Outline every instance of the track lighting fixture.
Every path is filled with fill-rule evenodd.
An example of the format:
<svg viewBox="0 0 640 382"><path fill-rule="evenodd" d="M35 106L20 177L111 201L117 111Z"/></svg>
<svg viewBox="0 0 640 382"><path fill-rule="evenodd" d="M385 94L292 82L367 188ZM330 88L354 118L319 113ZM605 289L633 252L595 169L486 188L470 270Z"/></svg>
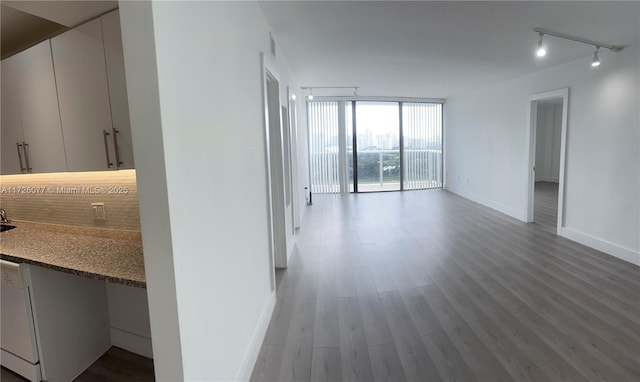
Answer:
<svg viewBox="0 0 640 382"><path fill-rule="evenodd" d="M295 96L297 95L293 94L291 95L291 99L295 101L297 97Z"/></svg>
<svg viewBox="0 0 640 382"><path fill-rule="evenodd" d="M598 55L599 49L598 45L597 47L596 45L596 49L594 52L592 63L591 62L592 67L598 67L600 64L600 60Z"/></svg>
<svg viewBox="0 0 640 382"><path fill-rule="evenodd" d="M537 44L537 49L536 54L538 57L542 57L546 55L546 48L544 44L543 43L543 38L544 34L543 33L539 33L539 40Z"/></svg>
<svg viewBox="0 0 640 382"><path fill-rule="evenodd" d="M538 41L536 54L538 57L542 57L546 55L546 48L542 41L544 35L548 35L585 44L594 46L595 48L591 65L592 67L596 67L600 66L599 49L602 48L608 49L613 52L620 52L625 46L617 45L610 45L578 37L555 32L540 28L536 28L533 30L539 34L539 41Z"/></svg>
<svg viewBox="0 0 640 382"><path fill-rule="evenodd" d="M302 90L309 90L309 94L306 97L308 101L310 101L314 99L313 93L313 89L353 89L354 91L354 97L358 98L358 92L357 94L359 87L357 86L317 86L315 87L301 87Z"/></svg>

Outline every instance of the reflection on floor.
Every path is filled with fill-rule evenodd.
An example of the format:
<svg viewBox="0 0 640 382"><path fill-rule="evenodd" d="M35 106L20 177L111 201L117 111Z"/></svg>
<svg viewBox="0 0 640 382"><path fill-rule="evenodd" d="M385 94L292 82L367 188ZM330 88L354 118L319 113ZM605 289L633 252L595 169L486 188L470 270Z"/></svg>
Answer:
<svg viewBox="0 0 640 382"><path fill-rule="evenodd" d="M252 376L252 381L424 381L447 380L484 381L531 380L582 381L587 380L640 381L640 268L555 235L549 228L554 220L552 211L541 211L538 224L526 224L445 191L437 190L412 192L314 196L314 205L308 208L289 269L278 272L277 305Z"/></svg>

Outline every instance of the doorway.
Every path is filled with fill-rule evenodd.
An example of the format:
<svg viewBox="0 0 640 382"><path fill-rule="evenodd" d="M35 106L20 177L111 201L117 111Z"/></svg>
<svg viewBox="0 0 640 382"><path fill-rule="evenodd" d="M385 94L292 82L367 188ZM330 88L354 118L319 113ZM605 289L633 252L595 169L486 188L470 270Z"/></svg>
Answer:
<svg viewBox="0 0 640 382"><path fill-rule="evenodd" d="M529 139L528 182L528 201L526 221L538 224L546 231L560 235L563 223L565 160L565 150L567 119L568 88L554 91L537 94L530 97Z"/></svg>
<svg viewBox="0 0 640 382"><path fill-rule="evenodd" d="M264 92L263 96L265 119L266 163L268 207L270 244L271 279L272 290L275 289L275 268L286 268L287 262L286 222L285 171L285 154L283 142L282 110L280 100L280 77L271 59L263 53L262 57L263 65L263 82Z"/></svg>

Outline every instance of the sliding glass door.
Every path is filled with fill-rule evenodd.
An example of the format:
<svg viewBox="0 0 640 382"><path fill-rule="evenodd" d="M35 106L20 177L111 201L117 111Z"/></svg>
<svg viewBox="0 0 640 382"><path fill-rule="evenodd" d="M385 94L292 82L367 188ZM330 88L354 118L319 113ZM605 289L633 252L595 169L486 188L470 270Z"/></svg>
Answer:
<svg viewBox="0 0 640 382"><path fill-rule="evenodd" d="M357 155L357 176L356 183L358 192L393 191L401 190L400 175L400 142L399 119L399 104L395 102L356 102L356 126L355 124Z"/></svg>
<svg viewBox="0 0 640 382"><path fill-rule="evenodd" d="M350 101L308 101L307 107L309 134L310 171L311 189L312 193L337 193L411 190L441 188L443 172L442 121L442 104L431 102L408 102Z"/></svg>

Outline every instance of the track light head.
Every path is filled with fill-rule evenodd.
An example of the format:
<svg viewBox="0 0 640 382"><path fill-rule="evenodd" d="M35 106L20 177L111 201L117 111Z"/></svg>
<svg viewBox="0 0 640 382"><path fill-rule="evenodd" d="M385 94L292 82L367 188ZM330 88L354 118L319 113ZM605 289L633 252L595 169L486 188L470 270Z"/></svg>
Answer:
<svg viewBox="0 0 640 382"><path fill-rule="evenodd" d="M291 99L295 101L297 97L295 94L291 94Z"/></svg>
<svg viewBox="0 0 640 382"><path fill-rule="evenodd" d="M593 67L598 67L600 64L600 60L598 55L599 49L598 45L597 47L596 45L596 49L594 52L593 59L591 65Z"/></svg>
<svg viewBox="0 0 640 382"><path fill-rule="evenodd" d="M307 97L308 100L310 101L314 99L313 93L312 92L312 88L309 88L309 95Z"/></svg>
<svg viewBox="0 0 640 382"><path fill-rule="evenodd" d="M546 48L542 41L543 37L543 33L539 33L539 40L537 44L537 49L536 54L538 57L542 57L546 55Z"/></svg>

